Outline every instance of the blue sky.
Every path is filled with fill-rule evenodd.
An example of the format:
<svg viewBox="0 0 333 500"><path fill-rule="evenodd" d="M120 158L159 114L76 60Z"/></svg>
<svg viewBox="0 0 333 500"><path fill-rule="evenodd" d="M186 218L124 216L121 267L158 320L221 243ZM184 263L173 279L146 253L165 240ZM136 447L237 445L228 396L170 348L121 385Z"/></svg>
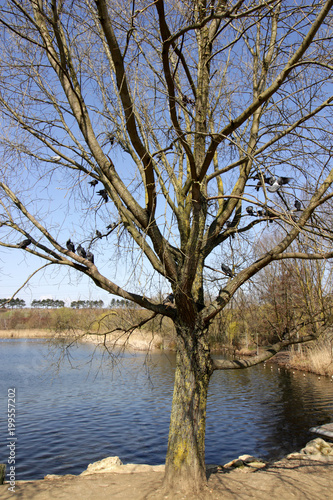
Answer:
<svg viewBox="0 0 333 500"><path fill-rule="evenodd" d="M84 179L80 188L85 192L76 196L72 191L73 179L60 168L58 172L54 172L51 179L46 179L44 186L30 187L31 177L26 178L24 170L18 170L16 179L19 198L27 203L29 208L64 248L68 238L72 239L76 246L81 243L86 247L94 237L97 228L104 234L106 230L107 223L117 220L112 211L112 204L101 205L100 198L95 191L102 188L101 183L94 191L87 183L88 179ZM15 296L24 300L28 306L34 299L50 298L63 300L68 304L75 300L103 300L104 304L108 305L113 296L98 287L84 275L66 266L50 266L32 277L28 284ZM0 298L9 298L19 289L32 273L47 262L21 249L13 248L7 248L0 246ZM95 262L101 272L121 286L126 286L126 277L130 274L124 260L113 255L114 245L119 246L116 234L102 240L95 239L91 249L95 255ZM35 238L50 248L50 243L38 232L30 226L26 226L27 230ZM17 232L10 237L11 244L16 244L25 238ZM1 232L6 233L6 228L2 227Z"/></svg>
<svg viewBox="0 0 333 500"><path fill-rule="evenodd" d="M101 289L97 288L95 284L85 276L83 276L76 272L65 269L54 269L50 271L48 270L42 271L35 275L23 289L15 296L22 299L29 305L33 299L51 298L55 299L64 300L68 306L72 300L103 300L104 304L108 305L113 296ZM41 264L38 259L32 256L27 256L23 250L16 250L10 251L1 249L0 258L1 258L0 265L1 272L0 279L0 298L10 298L35 270Z"/></svg>
<svg viewBox="0 0 333 500"><path fill-rule="evenodd" d="M132 246L126 238L117 238L122 230L121 226L110 235L101 239L96 238L96 229L100 230L104 236L107 231L106 226L118 219L112 208L112 203L101 203L101 199L95 192L103 187L100 183L94 190L88 185L88 178L82 181L78 195L68 196L68 190L59 188L64 183L59 181L59 176L53 174L52 181L43 189L29 189L22 180L18 195L21 200L27 197L29 208L61 245L65 246L67 239L71 238L76 246L80 243L86 248L91 244L91 250L95 256L95 263L101 273L118 285L131 292L144 293L148 296L156 296L160 291L166 294L170 292L169 287L161 280L149 274L146 260L140 253L134 252ZM107 306L114 296L98 287L86 276L66 266L52 265L40 271L32 277L24 288L17 293L16 297L25 300L27 306L35 299L51 298L65 301L66 305L75 300L102 300ZM0 298L10 298L40 266L44 265L48 262L19 248L8 248L0 246ZM27 226L28 231L38 241L50 248L53 246L37 231ZM25 238L17 232L10 237L11 243L16 244ZM7 228L3 227L1 231L5 232ZM63 174L63 170L58 171Z"/></svg>

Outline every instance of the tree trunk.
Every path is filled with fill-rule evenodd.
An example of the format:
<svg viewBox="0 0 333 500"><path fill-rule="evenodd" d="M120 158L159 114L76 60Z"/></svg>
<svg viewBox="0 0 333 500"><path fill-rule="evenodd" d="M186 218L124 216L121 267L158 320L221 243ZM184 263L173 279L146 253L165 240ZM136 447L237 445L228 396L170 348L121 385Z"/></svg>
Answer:
<svg viewBox="0 0 333 500"><path fill-rule="evenodd" d="M205 462L205 435L207 394L210 377L213 371L210 353L204 338L204 332L182 327L177 329L178 336L177 359L168 446L164 486L167 490L180 491L193 493L198 498L207 485Z"/></svg>

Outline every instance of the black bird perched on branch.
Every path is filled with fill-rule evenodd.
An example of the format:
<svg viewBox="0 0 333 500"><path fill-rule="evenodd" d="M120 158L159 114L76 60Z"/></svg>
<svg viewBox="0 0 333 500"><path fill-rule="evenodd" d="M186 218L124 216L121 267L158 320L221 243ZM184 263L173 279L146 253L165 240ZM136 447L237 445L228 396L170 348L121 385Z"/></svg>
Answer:
<svg viewBox="0 0 333 500"><path fill-rule="evenodd" d="M259 175L258 173L254 176L250 178L253 180L257 180L261 181L263 178L264 182L268 182L268 177L264 175Z"/></svg>
<svg viewBox="0 0 333 500"><path fill-rule="evenodd" d="M93 187L97 185L98 184L98 180L94 180L87 182Z"/></svg>
<svg viewBox="0 0 333 500"><path fill-rule="evenodd" d="M97 195L98 193L104 200L106 202L108 201L108 197L107 192L105 189L100 189L102 190L97 191Z"/></svg>
<svg viewBox="0 0 333 500"><path fill-rule="evenodd" d="M87 251L86 255L86 259L92 263L94 264L94 255L89 251Z"/></svg>
<svg viewBox="0 0 333 500"><path fill-rule="evenodd" d="M229 228L233 227L233 223L232 222L228 220L227 222L226 220L226 224L227 228ZM235 238L235 235L232 233L230 234L231 238Z"/></svg>
<svg viewBox="0 0 333 500"><path fill-rule="evenodd" d="M195 105L195 101L187 96L185 95L182 96L182 101L184 105L190 104L189 105L193 106Z"/></svg>
<svg viewBox="0 0 333 500"><path fill-rule="evenodd" d="M26 239L22 241L23 242L18 243L18 247L22 249L24 249L28 247L32 242L30 239Z"/></svg>
<svg viewBox="0 0 333 500"><path fill-rule="evenodd" d="M84 258L88 257L87 256L85 249L79 244L77 248L77 253L80 257Z"/></svg>
<svg viewBox="0 0 333 500"><path fill-rule="evenodd" d="M226 265L222 263L221 266L222 272L231 278L235 276L235 275L231 269Z"/></svg>
<svg viewBox="0 0 333 500"><path fill-rule="evenodd" d="M269 223L273 223L273 219L277 217L277 216L274 212L270 210L270 207L267 207L264 212L264 215L269 218Z"/></svg>
<svg viewBox="0 0 333 500"><path fill-rule="evenodd" d="M66 243L66 246L69 251L74 252L75 252L75 247L72 241L70 240L72 239L68 239Z"/></svg>
<svg viewBox="0 0 333 500"><path fill-rule="evenodd" d="M105 228L112 230L116 228L114 227L117 227L117 223L114 222L110 224Z"/></svg>
<svg viewBox="0 0 333 500"><path fill-rule="evenodd" d="M253 178L252 176L252 180L258 180L258 182L256 186L256 191L259 191L260 187L262 187L262 182L267 183L269 183L269 179L271 178L264 175L262 175L256 174Z"/></svg>
<svg viewBox="0 0 333 500"><path fill-rule="evenodd" d="M174 294L173 293L169 294L163 301L163 304L172 303L174 302Z"/></svg>
<svg viewBox="0 0 333 500"><path fill-rule="evenodd" d="M247 208L246 206L246 210L249 215L254 216L255 216L255 214L252 206L248 206Z"/></svg>
<svg viewBox="0 0 333 500"><path fill-rule="evenodd" d="M103 237L101 232L98 230L96 230L96 236L101 239Z"/></svg>
<svg viewBox="0 0 333 500"><path fill-rule="evenodd" d="M297 211L301 211L301 203L300 201L296 199L294 205Z"/></svg>

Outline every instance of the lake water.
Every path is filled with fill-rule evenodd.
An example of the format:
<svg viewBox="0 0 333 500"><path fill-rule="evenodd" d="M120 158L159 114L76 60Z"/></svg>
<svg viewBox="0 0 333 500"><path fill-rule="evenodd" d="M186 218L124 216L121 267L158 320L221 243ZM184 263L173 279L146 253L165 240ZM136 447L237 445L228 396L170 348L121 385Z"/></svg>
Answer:
<svg viewBox="0 0 333 500"><path fill-rule="evenodd" d="M111 360L97 351L93 345L85 344L73 349L68 357L64 357L58 372L52 363L60 357L60 348L55 349L55 357L50 357L49 345L46 341L26 340L0 340L0 463L7 463L9 450L7 446L8 441L7 418L8 388L16 388L16 479L37 479L49 474L79 474L91 463L109 456L119 456L124 463L160 464L164 462L166 452L173 386L175 355L159 353L146 358L145 353L129 354L114 360L113 370ZM289 452L299 449L316 436L309 432L310 427L333 422L333 384L328 378L284 370L262 365L250 369L215 372L211 378L207 410L206 463L223 464L241 454L249 453L265 459L277 459Z"/></svg>

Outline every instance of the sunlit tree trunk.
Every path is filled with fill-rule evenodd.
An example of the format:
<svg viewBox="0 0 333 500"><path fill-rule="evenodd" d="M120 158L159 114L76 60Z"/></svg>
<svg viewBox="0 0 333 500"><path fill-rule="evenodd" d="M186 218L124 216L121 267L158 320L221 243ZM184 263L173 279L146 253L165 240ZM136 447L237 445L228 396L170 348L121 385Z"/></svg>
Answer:
<svg viewBox="0 0 333 500"><path fill-rule="evenodd" d="M177 325L178 340L177 361L176 368L168 447L166 462L165 485L168 489L191 491L197 495L206 485L205 452L205 432L207 393L209 381L213 371L209 350L205 341L205 331L198 335L198 327L192 328L185 325Z"/></svg>

